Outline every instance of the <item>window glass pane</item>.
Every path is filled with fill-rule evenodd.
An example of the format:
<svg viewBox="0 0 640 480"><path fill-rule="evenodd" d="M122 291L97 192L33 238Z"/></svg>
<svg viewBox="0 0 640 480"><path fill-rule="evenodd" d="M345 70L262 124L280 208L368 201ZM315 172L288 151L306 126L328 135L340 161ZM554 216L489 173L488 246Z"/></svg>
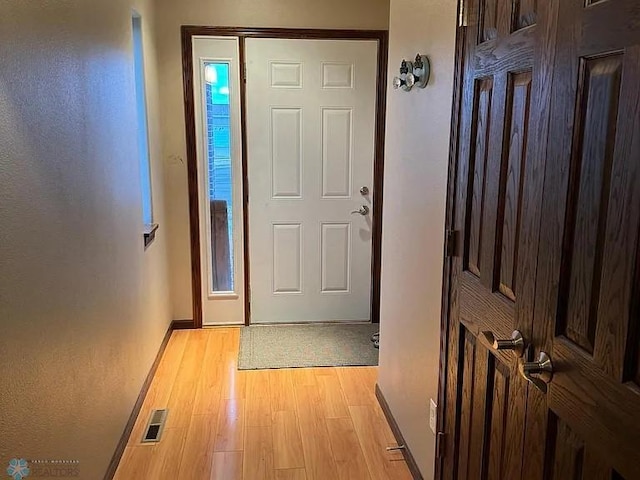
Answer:
<svg viewBox="0 0 640 480"><path fill-rule="evenodd" d="M134 13L132 19L134 58L135 87L136 95L136 105L138 125L138 146L141 182L143 223L150 226L153 222L150 165L148 139L146 102L143 47L141 21L141 17Z"/></svg>
<svg viewBox="0 0 640 480"><path fill-rule="evenodd" d="M209 193L211 228L211 262L213 292L227 292L234 291L233 207L233 172L229 88L229 63L219 62L206 62L205 67L205 87L208 165L209 177Z"/></svg>

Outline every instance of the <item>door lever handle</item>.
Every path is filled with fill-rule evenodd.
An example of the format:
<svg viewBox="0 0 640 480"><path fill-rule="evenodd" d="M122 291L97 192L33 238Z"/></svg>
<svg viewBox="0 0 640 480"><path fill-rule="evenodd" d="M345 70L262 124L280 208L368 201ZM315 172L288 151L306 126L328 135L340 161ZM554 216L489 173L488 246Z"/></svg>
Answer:
<svg viewBox="0 0 640 480"><path fill-rule="evenodd" d="M491 345L494 350L510 350L517 354L520 358L524 352L525 342L523 336L520 331L516 330L512 334L512 338L508 340L500 339L496 339L491 331L483 331L482 334L487 341Z"/></svg>
<svg viewBox="0 0 640 480"><path fill-rule="evenodd" d="M522 376L544 393L547 393L547 386L551 381L553 377L553 365L549 355L545 352L540 352L537 361L529 362L520 362L519 369Z"/></svg>
<svg viewBox="0 0 640 480"><path fill-rule="evenodd" d="M359 214L364 216L368 214L370 210L368 206L364 205L363 205L357 210L355 210L350 213L353 214Z"/></svg>

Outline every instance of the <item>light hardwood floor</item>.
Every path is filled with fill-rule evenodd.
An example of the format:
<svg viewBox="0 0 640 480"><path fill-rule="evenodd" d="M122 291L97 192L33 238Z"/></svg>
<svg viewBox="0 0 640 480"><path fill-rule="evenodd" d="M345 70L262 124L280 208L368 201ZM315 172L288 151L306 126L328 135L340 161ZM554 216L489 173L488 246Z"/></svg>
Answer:
<svg viewBox="0 0 640 480"><path fill-rule="evenodd" d="M377 367L283 369L275 370L237 371L240 328L216 328L212 329L173 331L115 476L116 480L148 479L153 480L197 480L204 479L227 480L349 480L372 479L410 480L411 476L399 452L388 453L385 448L396 443L375 397ZM151 410L169 408L166 426L160 442L156 444L140 444Z"/></svg>

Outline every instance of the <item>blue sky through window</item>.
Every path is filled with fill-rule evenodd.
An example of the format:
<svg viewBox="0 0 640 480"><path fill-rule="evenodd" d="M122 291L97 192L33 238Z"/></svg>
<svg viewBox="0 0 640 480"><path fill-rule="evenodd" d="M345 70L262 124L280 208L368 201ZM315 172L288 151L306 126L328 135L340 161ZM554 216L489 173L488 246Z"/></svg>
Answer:
<svg viewBox="0 0 640 480"><path fill-rule="evenodd" d="M222 245L216 243L214 247L212 271L214 291L230 291L234 290L233 265L233 177L232 161L230 105L229 84L230 76L228 63L220 62L209 62L205 64L207 134L209 173L209 198L212 200L225 201L227 213L228 245ZM211 231L212 238L220 238L215 231ZM228 250L228 259L223 253Z"/></svg>

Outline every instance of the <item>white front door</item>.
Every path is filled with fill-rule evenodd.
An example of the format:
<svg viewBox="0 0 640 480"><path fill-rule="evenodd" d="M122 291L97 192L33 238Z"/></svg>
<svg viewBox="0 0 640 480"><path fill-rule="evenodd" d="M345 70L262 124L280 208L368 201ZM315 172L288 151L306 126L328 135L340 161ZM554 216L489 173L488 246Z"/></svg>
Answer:
<svg viewBox="0 0 640 480"><path fill-rule="evenodd" d="M246 39L247 83L247 144L248 154L251 323L346 321L369 321L371 297L371 262L373 178L377 73L377 41Z"/></svg>
<svg viewBox="0 0 640 480"><path fill-rule="evenodd" d="M242 155L240 99L239 41L238 37L193 37L194 107L197 149L202 299L204 325L231 324L244 324L244 285L242 175Z"/></svg>

